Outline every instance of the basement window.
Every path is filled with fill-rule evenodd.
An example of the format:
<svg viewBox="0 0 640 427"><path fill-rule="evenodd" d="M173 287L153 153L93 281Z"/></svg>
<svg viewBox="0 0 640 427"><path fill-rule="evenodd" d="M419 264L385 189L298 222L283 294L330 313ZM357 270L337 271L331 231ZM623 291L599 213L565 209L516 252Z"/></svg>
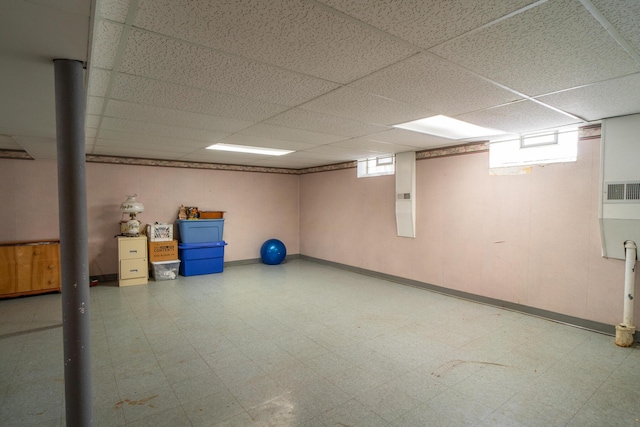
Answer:
<svg viewBox="0 0 640 427"><path fill-rule="evenodd" d="M518 138L504 140L490 141L490 169L505 168L565 162L575 162L577 158L577 149L578 133L577 129L557 131L527 135L523 135Z"/></svg>
<svg viewBox="0 0 640 427"><path fill-rule="evenodd" d="M386 175L393 175L395 172L395 156L393 155L370 158L357 161L357 177L359 178Z"/></svg>

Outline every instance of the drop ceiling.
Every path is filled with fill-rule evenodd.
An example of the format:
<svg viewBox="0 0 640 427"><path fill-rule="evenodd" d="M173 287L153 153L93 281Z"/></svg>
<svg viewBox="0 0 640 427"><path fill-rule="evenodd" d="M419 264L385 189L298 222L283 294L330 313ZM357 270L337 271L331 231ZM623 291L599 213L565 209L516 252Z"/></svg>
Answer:
<svg viewBox="0 0 640 427"><path fill-rule="evenodd" d="M458 145L464 141L446 139L394 128L396 124L441 114L479 125L518 134L572 125L583 125L606 118L640 112L640 3L636 0L406 0L401 2L390 0L96 0L6 0L0 7L0 100L0 150L23 150L36 159L55 159L54 57L86 61L86 154L300 169L392 153ZM291 154L279 157L211 151L204 148L217 142L294 150Z"/></svg>

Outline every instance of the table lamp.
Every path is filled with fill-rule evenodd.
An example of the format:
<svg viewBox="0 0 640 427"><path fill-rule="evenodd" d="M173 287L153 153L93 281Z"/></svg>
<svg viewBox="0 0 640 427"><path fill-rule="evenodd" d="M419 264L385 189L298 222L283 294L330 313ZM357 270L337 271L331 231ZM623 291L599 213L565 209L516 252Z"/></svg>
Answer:
<svg viewBox="0 0 640 427"><path fill-rule="evenodd" d="M144 205L137 200L137 193L131 196L127 196L127 199L119 205L123 216L127 212L131 218L127 221L121 219L120 223L121 227L121 235L138 236L140 232L140 221L136 220L136 215L144 211Z"/></svg>

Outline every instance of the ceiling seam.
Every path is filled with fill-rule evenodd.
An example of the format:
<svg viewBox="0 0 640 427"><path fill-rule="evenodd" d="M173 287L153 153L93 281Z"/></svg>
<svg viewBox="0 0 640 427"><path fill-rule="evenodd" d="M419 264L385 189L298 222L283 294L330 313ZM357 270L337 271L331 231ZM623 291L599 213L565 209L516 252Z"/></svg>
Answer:
<svg viewBox="0 0 640 427"><path fill-rule="evenodd" d="M384 31L374 26L317 1L318 0L304 0L309 3L313 4L329 12L342 17L394 40L419 50L418 54L427 54L436 56L447 63L501 89L505 90L515 95L573 119L588 123L588 121L571 113L566 112L558 108L549 105L532 97L477 73L459 64L432 52L430 50L445 43L449 43L453 40L470 35L539 6L549 1L547 0L539 0L533 3L478 27L454 37L442 43L433 46L427 49ZM350 84L374 74L381 70L399 63L408 59L416 55L413 55L396 62L357 79L348 83ZM401 101L393 100L397 102Z"/></svg>
<svg viewBox="0 0 640 427"><path fill-rule="evenodd" d="M579 0L580 2L587 10L600 24L609 34L626 52L640 67L640 54L617 30L606 18L590 0Z"/></svg>
<svg viewBox="0 0 640 427"><path fill-rule="evenodd" d="M258 64L290 73L309 78L343 86L345 83L335 81L287 68L282 66L232 52L216 48L199 43L188 40L149 30L138 26L132 25L132 29L149 34L159 36L167 39L208 50L212 52L218 52L229 56L246 60Z"/></svg>
<svg viewBox="0 0 640 427"><path fill-rule="evenodd" d="M294 105L286 105L269 102L246 96L239 95L228 92L217 91L195 86L188 85L146 76L115 71L115 63L114 66L114 72L170 84L209 92L222 94L278 106L287 107L287 109L278 113L258 121L253 122L251 125L238 131L233 132L221 139L222 140L237 134L248 128L257 124L261 124L278 116L297 108L302 108L301 106L344 87L351 82L347 83L338 82L293 70L270 63L258 60L245 56L178 38L131 25L132 29L150 34L156 35L190 45L203 48L213 52L220 52L226 55L242 59L283 71L305 77L338 85L339 87L323 93ZM100 126L106 110L106 102L104 103L99 126ZM370 122L365 122L358 120L353 120L360 123L371 124ZM346 137L343 141L354 137L342 135L337 135ZM111 81L110 79L107 95L111 88ZM184 110L176 110L181 111L194 113L194 111ZM328 116L344 118L339 116L335 116L327 114ZM117 99L123 102L131 102L125 100ZM384 125L388 130L390 126ZM320 144L317 146L327 145L329 144ZM204 113L199 112L198 114L202 114L209 115ZM395 63L387 65L389 66L394 65ZM211 115L217 117L225 117L219 116ZM397 102L401 101L393 100ZM375 124L379 126L383 125Z"/></svg>

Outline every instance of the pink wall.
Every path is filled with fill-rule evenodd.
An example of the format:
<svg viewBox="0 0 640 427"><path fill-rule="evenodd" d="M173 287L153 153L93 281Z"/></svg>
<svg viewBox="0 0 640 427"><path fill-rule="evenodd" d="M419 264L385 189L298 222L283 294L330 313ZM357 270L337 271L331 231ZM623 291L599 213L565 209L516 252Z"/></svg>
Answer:
<svg viewBox="0 0 640 427"><path fill-rule="evenodd" d="M58 224L58 208L57 175L56 163L48 161L37 162L33 161L0 159L0 241L34 240L59 239Z"/></svg>
<svg viewBox="0 0 640 427"><path fill-rule="evenodd" d="M287 175L87 163L90 275L114 274L117 270L116 240L112 237L118 233L119 206L127 194L137 193L147 209L139 218L144 222L174 222L179 204L198 206L202 209L227 211L223 238L228 242L224 261L258 258L260 244L273 236L285 241L289 254L301 254L586 319L612 324L621 322L624 278L623 261L601 258L598 220L599 140L579 143L579 160L575 163L534 167L531 175L489 176L487 152L417 161L417 239L397 238L395 229L394 176L357 179L353 169L302 175ZM0 241L58 238L57 175L55 162L0 159ZM636 304L636 319L640 319L640 305Z"/></svg>
<svg viewBox="0 0 640 427"><path fill-rule="evenodd" d="M598 221L599 140L580 141L578 162L534 167L532 174L511 176L489 176L488 152L417 161L416 210L416 239L396 237L394 205L394 176L357 179L355 169L302 175L300 181L300 252L305 255L411 279L453 289L605 323L614 324L621 322L624 280L624 261L602 259ZM640 312L640 306L636 305L636 319Z"/></svg>
<svg viewBox="0 0 640 427"><path fill-rule="evenodd" d="M90 275L113 274L117 273L117 243L113 236L119 233L120 205L127 195L136 193L145 206L145 212L138 216L142 223L165 222L174 223L179 205L196 206L204 210L226 210L225 218L224 239L228 244L225 250L225 261L232 261L259 258L260 245L268 238L276 237L284 242L290 255L299 253L298 175L289 175L123 165L88 163L86 167L87 185ZM0 211L0 241L58 238L57 170L55 162L0 159L0 196L4 206Z"/></svg>

